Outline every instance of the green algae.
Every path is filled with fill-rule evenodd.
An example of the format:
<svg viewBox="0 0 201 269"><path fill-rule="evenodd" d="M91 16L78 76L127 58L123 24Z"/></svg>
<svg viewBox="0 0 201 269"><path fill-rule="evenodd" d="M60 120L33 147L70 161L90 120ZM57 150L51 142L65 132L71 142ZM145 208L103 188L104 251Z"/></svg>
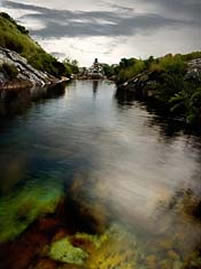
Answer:
<svg viewBox="0 0 201 269"><path fill-rule="evenodd" d="M92 242L96 248L102 247L101 246L106 240L108 240L108 235L109 234L105 233L101 235L94 235L83 233L77 233L75 236L76 239L81 239Z"/></svg>
<svg viewBox="0 0 201 269"><path fill-rule="evenodd" d="M43 256L48 257L54 261L62 262L67 266L72 266L90 269L117 269L173 269L200 268L201 263L200 252L192 249L186 252L184 248L186 237L186 229L181 229L181 225L178 226L174 225L174 233L169 233L165 235L155 237L143 240L136 235L137 231L124 224L110 224L108 228L102 233L93 234L83 233L76 233L67 237L65 233L62 239L57 238L53 239L52 244L45 249ZM0 218L4 220L0 225L0 240L5 241L13 238L21 233L35 219L42 214L54 212L59 201L63 194L62 187L62 182L55 178L46 180L37 180L28 182L24 187L13 195L0 200ZM190 221L194 221L193 217Z"/></svg>
<svg viewBox="0 0 201 269"><path fill-rule="evenodd" d="M95 249L88 259L86 264L87 268L92 269L98 268L101 269L109 269L107 268L114 269L116 268L121 269L130 269L141 268L136 266L141 258L141 250L137 245L133 235L128 234L120 225L115 224L110 227L104 234L98 237L93 238L90 240L94 241L97 247Z"/></svg>
<svg viewBox="0 0 201 269"><path fill-rule="evenodd" d="M18 189L15 193L5 196L0 199L0 242L3 242L14 239L15 237L20 235L32 222L40 216L47 213L53 213L55 210L57 205L63 194L62 182L57 178L40 178L27 182L22 188Z"/></svg>
<svg viewBox="0 0 201 269"><path fill-rule="evenodd" d="M63 238L63 239L53 242L50 248L49 256L54 260L59 261L65 263L75 264L78 265L82 265L87 257L88 257L88 254L83 250L81 248L75 247L71 244L68 238Z"/></svg>

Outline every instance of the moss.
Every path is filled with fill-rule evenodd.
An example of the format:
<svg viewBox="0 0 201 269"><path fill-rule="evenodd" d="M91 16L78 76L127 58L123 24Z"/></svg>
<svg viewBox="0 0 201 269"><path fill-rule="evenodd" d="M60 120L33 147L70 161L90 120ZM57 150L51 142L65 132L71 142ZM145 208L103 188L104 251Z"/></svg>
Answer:
<svg viewBox="0 0 201 269"><path fill-rule="evenodd" d="M80 248L74 247L67 238L65 238L54 242L50 248L49 256L54 260L59 261L65 263L69 263L78 265L82 265L87 257L88 257L88 255L85 251Z"/></svg>
<svg viewBox="0 0 201 269"><path fill-rule="evenodd" d="M96 248L99 248L103 243L105 241L108 239L108 235L106 233L100 236L96 235L92 235L84 233L77 233L75 236L76 239L80 239L87 240L91 242L95 245Z"/></svg>
<svg viewBox="0 0 201 269"><path fill-rule="evenodd" d="M20 234L38 217L43 214L49 213L53 213L57 205L63 194L62 183L58 178L53 178L46 180L44 178L40 178L34 181L28 181L26 185L14 193L5 196L0 199L0 220L1 218L0 227L0 242L4 242L13 239Z"/></svg>
<svg viewBox="0 0 201 269"><path fill-rule="evenodd" d="M146 258L146 263L149 269L150 268L154 268L152 269L156 268L157 258L155 255L151 255L147 257Z"/></svg>
<svg viewBox="0 0 201 269"><path fill-rule="evenodd" d="M173 260L179 260L180 258L178 254L174 251L173 250L169 250L168 253L169 258Z"/></svg>
<svg viewBox="0 0 201 269"><path fill-rule="evenodd" d="M141 251L136 244L134 236L126 231L121 226L117 225L112 225L110 229L107 230L103 236L99 238L100 243L93 253L89 258L87 262L87 268L92 269L98 268L101 269L109 269L107 268L114 269L116 268L121 269L132 269L139 268L141 256ZM95 241L99 240L95 237Z"/></svg>

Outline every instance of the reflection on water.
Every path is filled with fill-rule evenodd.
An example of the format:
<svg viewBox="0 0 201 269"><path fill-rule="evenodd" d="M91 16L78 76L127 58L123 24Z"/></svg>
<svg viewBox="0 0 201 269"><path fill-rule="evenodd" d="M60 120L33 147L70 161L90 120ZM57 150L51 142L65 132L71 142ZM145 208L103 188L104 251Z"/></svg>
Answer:
<svg viewBox="0 0 201 269"><path fill-rule="evenodd" d="M144 105L124 96L115 95L115 86L108 81L76 81L64 88L38 89L32 92L26 91L4 99L0 104L1 117L0 122L0 168L1 174L0 197L0 238L2 245L0 250L15 253L12 260L5 259L6 255L0 256L2 268L58 268L62 268L64 260L68 263L73 263L78 266L83 263L89 268L192 268L200 268L199 247L201 237L200 164L201 143L198 137L185 135L175 122L167 121L147 111ZM21 256L28 239L32 243L25 256ZM17 260L21 260L21 265L16 265ZM7 244L8 240L14 240L12 244ZM66 253L68 248L71 258Z"/></svg>
<svg viewBox="0 0 201 269"><path fill-rule="evenodd" d="M99 81L97 80L93 80L93 95L95 100L96 98L96 96L97 94Z"/></svg>
<svg viewBox="0 0 201 269"><path fill-rule="evenodd" d="M29 89L18 89L9 91L9 90L1 94L0 103L0 118L7 117L15 116L16 114L20 114L25 113L25 112L31 105L32 101L38 102L42 102L42 100L54 98L57 98L65 93L65 84L61 84L63 83L49 87Z"/></svg>

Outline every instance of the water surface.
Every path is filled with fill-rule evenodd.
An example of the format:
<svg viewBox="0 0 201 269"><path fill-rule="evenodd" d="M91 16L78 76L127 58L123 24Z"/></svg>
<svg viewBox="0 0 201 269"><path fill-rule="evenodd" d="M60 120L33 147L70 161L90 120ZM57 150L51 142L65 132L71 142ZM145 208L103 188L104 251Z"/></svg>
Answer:
<svg viewBox="0 0 201 269"><path fill-rule="evenodd" d="M107 81L74 81L62 90L51 89L45 92L41 89L26 93L1 101L0 108L0 168L1 174L0 195L0 241L16 240L29 226L36 219L48 213L54 212L60 198L70 194L80 204L96 206L101 205L109 216L109 222L120 225L129 236L123 239L124 251L129 248L129 240L132 236L143 248L143 257L139 258L138 268L182 268L184 260L196 250L200 241L201 231L199 208L201 169L200 163L201 143L199 137L186 135L178 128L169 132L169 123L155 114L148 112L144 104L134 101L125 102L115 97L115 85ZM115 242L109 249L116 248L119 243ZM174 126L178 127L179 123L174 122ZM168 246L167 240L171 241ZM152 249L153 244L157 246Z"/></svg>

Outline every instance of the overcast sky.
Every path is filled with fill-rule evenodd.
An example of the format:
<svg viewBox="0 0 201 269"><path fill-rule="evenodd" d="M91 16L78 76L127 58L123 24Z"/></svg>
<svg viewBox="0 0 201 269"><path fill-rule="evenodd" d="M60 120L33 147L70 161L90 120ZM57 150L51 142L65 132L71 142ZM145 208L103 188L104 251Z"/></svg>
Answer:
<svg viewBox="0 0 201 269"><path fill-rule="evenodd" d="M189 52L193 50L201 50L201 0L118 0L114 1L110 0L38 0L14 0L10 1L6 0L0 0L0 6L1 10L7 12L30 30L32 37L38 41L44 48L61 59L65 57L76 59L80 62L80 65L91 65L95 57L98 57L100 62L117 63L123 57L139 57L144 58L151 55L160 56L172 52L172 53Z"/></svg>

